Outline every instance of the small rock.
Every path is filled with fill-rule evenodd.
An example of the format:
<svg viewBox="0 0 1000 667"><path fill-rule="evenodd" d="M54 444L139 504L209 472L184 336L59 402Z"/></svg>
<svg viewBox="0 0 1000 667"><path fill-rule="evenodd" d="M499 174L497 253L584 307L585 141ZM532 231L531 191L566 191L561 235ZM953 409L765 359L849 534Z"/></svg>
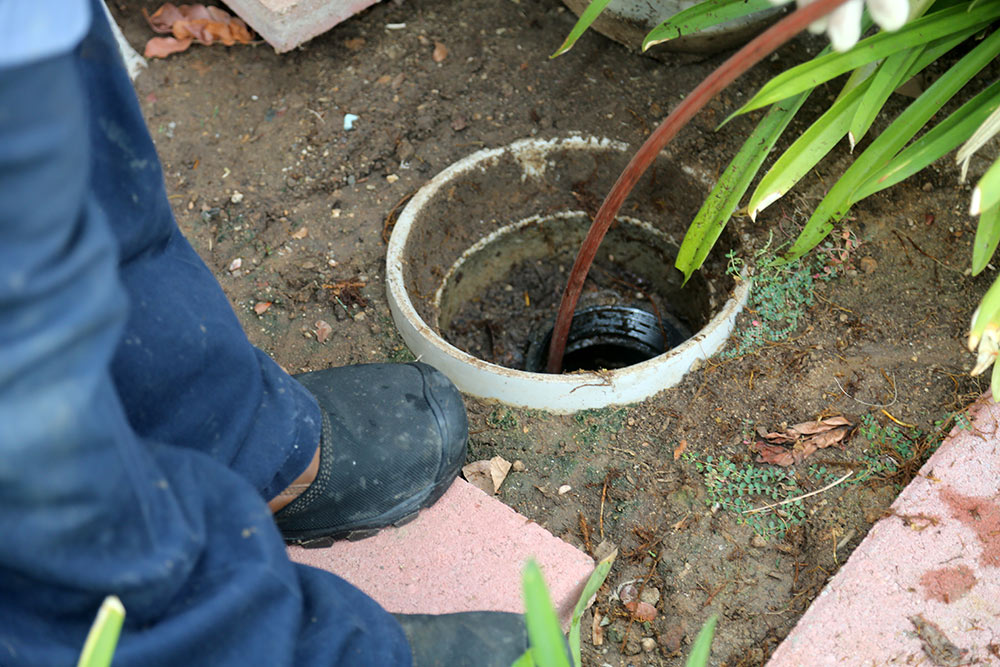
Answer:
<svg viewBox="0 0 1000 667"><path fill-rule="evenodd" d="M356 321L363 321L366 319L366 315L364 311L362 311L355 314L354 319Z"/></svg>
<svg viewBox="0 0 1000 667"><path fill-rule="evenodd" d="M558 494L560 495L564 495L573 489L570 485L563 485L558 488Z"/></svg>
<svg viewBox="0 0 1000 667"><path fill-rule="evenodd" d="M660 593L658 589L654 587L645 587L638 598L642 601L654 606L660 600Z"/></svg>
<svg viewBox="0 0 1000 667"><path fill-rule="evenodd" d="M925 192L929 192L933 191L933 184L929 181L922 184L921 189Z"/></svg>
<svg viewBox="0 0 1000 667"><path fill-rule="evenodd" d="M651 652L655 649L657 645L656 640L650 637L642 639L640 643L643 651L647 652Z"/></svg>
<svg viewBox="0 0 1000 667"><path fill-rule="evenodd" d="M841 323L845 323L848 321L848 317L846 313L841 313L839 316L839 320Z"/></svg>
<svg viewBox="0 0 1000 667"><path fill-rule="evenodd" d="M238 271L242 265L242 259L238 257L233 259L229 265L227 270L231 273Z"/></svg>
<svg viewBox="0 0 1000 667"><path fill-rule="evenodd" d="M254 312L259 316L263 315L271 306L273 302L267 301L263 301L255 304L253 308Z"/></svg>
<svg viewBox="0 0 1000 667"><path fill-rule="evenodd" d="M766 548L768 545L767 541L759 534L755 533L751 540L751 546L758 548Z"/></svg>
<svg viewBox="0 0 1000 667"><path fill-rule="evenodd" d="M403 138L396 147L396 157L400 162L404 162L410 159L415 154L415 150L411 143L407 140Z"/></svg>
<svg viewBox="0 0 1000 667"><path fill-rule="evenodd" d="M627 605L636 601L638 596L638 590L634 583L628 583L621 587L618 593L620 599L623 604Z"/></svg>
<svg viewBox="0 0 1000 667"><path fill-rule="evenodd" d="M624 605L630 611L636 620L641 621L653 621L656 617L658 613L655 607L647 603L640 601L634 601Z"/></svg>
<svg viewBox="0 0 1000 667"><path fill-rule="evenodd" d="M523 472L526 470L526 466L522 460L515 460L512 465L512 470L515 472Z"/></svg>
<svg viewBox="0 0 1000 667"><path fill-rule="evenodd" d="M864 257L859 260L859 264L862 270L867 274L873 273L877 267L877 261L870 257Z"/></svg>
<svg viewBox="0 0 1000 667"><path fill-rule="evenodd" d="M322 320L318 320L315 324L316 334L316 338L319 343L325 343L331 334L333 330L330 324Z"/></svg>
<svg viewBox="0 0 1000 667"><path fill-rule="evenodd" d="M230 201L234 204L238 204L242 202L245 196L239 191L234 191L231 196Z"/></svg>
<svg viewBox="0 0 1000 667"><path fill-rule="evenodd" d="M395 174L390 174L386 176L386 181L390 184L396 183L399 179L399 176Z"/></svg>

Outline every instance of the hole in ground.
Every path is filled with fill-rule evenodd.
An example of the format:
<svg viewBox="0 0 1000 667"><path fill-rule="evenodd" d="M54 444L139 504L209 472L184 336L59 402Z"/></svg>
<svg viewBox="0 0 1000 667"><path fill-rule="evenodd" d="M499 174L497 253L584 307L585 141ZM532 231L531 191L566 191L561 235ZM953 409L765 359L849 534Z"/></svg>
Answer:
<svg viewBox="0 0 1000 667"><path fill-rule="evenodd" d="M584 213L571 212L512 224L468 250L449 271L438 294L440 332L448 342L478 358L510 368L543 372L555 315L568 272L590 220ZM708 323L716 309L715 286L698 274L682 289L682 275L672 267L677 249L664 233L641 221L622 217L606 238L586 282L568 343L563 372L623 368L655 357L680 344Z"/></svg>

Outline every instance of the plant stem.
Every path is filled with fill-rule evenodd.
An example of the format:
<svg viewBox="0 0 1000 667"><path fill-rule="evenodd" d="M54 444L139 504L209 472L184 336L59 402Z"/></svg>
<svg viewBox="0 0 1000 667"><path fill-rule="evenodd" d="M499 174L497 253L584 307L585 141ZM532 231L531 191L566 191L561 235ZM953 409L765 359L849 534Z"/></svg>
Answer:
<svg viewBox="0 0 1000 667"><path fill-rule="evenodd" d="M566 342L574 312L585 280L600 244L615 218L622 204L647 168L666 145L712 97L758 62L796 35L812 22L830 13L847 0L818 0L791 13L743 47L704 79L667 117L632 157L603 202L578 253L563 294L551 340L547 365L548 373L561 373Z"/></svg>

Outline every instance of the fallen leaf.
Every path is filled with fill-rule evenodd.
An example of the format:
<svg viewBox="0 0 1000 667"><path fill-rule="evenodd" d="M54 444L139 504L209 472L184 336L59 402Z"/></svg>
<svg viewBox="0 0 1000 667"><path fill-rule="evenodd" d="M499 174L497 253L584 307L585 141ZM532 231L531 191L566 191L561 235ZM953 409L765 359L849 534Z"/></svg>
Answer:
<svg viewBox="0 0 1000 667"><path fill-rule="evenodd" d="M145 57L162 57L187 49L193 41L208 45L219 42L229 47L237 43L246 44L252 43L252 33L243 21L220 8L201 4L176 6L171 3L165 3L150 16L143 8L143 13L153 31L162 34L172 33L172 37L150 39L145 48Z"/></svg>
<svg viewBox="0 0 1000 667"><path fill-rule="evenodd" d="M331 334L333 330L330 324L322 320L318 320L315 324L317 342L324 344Z"/></svg>
<svg viewBox="0 0 1000 667"><path fill-rule="evenodd" d="M759 454L758 461L786 467L800 462L818 450L841 444L851 430L852 424L844 416L837 416L826 419L801 423L785 428L783 432L767 432L760 427L757 431L763 440L755 442L753 447Z"/></svg>
<svg viewBox="0 0 1000 667"><path fill-rule="evenodd" d="M681 439L677 445L674 449L673 454L673 458L676 462L682 455L686 449L688 444L685 439Z"/></svg>
<svg viewBox="0 0 1000 667"><path fill-rule="evenodd" d="M180 40L173 37L155 37L148 40L144 50L144 56L147 58L164 58L172 54L184 51L189 47L192 42L191 38Z"/></svg>
<svg viewBox="0 0 1000 667"><path fill-rule="evenodd" d="M256 304L253 309L257 315L262 315L271 307L272 303L271 301L263 301Z"/></svg>
<svg viewBox="0 0 1000 667"><path fill-rule="evenodd" d="M593 616L592 631L592 645L599 646L603 645L604 634L604 630L601 625L602 615L595 609Z"/></svg>
<svg viewBox="0 0 1000 667"><path fill-rule="evenodd" d="M776 445L771 445L761 441L755 441L754 446L759 455L756 461L786 467L793 465L796 461L794 455L790 449Z"/></svg>
<svg viewBox="0 0 1000 667"><path fill-rule="evenodd" d="M499 456L496 456L489 460L481 460L468 464L461 469L466 480L481 490L492 495L496 494L511 468L511 463Z"/></svg>
<svg viewBox="0 0 1000 667"><path fill-rule="evenodd" d="M308 233L308 228L305 226L303 226L291 234L291 238L296 239L302 239L307 237Z"/></svg>
<svg viewBox="0 0 1000 667"><path fill-rule="evenodd" d="M442 43L436 41L432 54L432 60L436 63L441 63L447 58L448 54L448 50L446 46Z"/></svg>

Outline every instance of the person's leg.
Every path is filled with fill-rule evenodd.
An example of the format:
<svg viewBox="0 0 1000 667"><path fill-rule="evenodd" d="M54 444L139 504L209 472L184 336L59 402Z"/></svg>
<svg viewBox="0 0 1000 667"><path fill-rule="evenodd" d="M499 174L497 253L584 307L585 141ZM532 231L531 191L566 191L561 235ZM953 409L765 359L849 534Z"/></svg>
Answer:
<svg viewBox="0 0 1000 667"><path fill-rule="evenodd" d="M307 390L248 341L220 286L177 228L166 195L158 158L105 17L95 10L95 25L83 43L81 64L93 108L91 130L95 192L121 247L121 274L132 304L122 342L113 358L112 373L131 423L140 435L203 451L248 478L277 509L292 497L276 498L313 461L317 481L299 499L276 515L279 525L289 539L302 540L323 537L322 545L332 537L362 537L390 524L404 523L443 494L464 462L467 425L460 394L441 374L425 365L372 365L334 369L308 374Z"/></svg>
<svg viewBox="0 0 1000 667"><path fill-rule="evenodd" d="M108 369L127 316L127 298L117 276L116 246L99 201L89 194L89 144L84 90L76 56L63 55L0 71L0 527L0 665L73 665L103 596L117 593L128 612L115 665L407 665L412 653L398 623L364 595L333 575L290 564L270 514L256 489L242 477L203 453L139 438L129 424Z"/></svg>
<svg viewBox="0 0 1000 667"><path fill-rule="evenodd" d="M125 332L113 359L112 372L130 422L140 435L201 450L245 476L268 500L276 495L307 467L319 441L321 420L315 400L265 354L251 346L217 281L178 230L166 194L161 166L112 33L98 0L92 0L94 25L81 46L81 67L92 111L89 132L92 143L93 191L110 224L120 249L122 281L131 300Z"/></svg>

